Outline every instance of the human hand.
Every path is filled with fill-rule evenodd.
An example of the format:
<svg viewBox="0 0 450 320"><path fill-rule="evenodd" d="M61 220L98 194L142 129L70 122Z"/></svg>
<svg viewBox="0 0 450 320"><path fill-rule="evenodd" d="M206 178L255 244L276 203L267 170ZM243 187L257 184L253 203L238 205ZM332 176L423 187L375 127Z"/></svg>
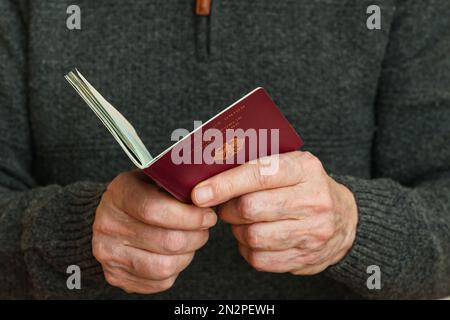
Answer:
<svg viewBox="0 0 450 320"><path fill-rule="evenodd" d="M134 171L120 174L110 183L102 198L97 210L93 230L92 248L95 258L101 263L107 282L128 292L142 293L146 294L160 292L170 288L181 271L187 267L192 260L195 252L207 242L209 234L208 229L216 223L217 219L216 215L210 208L199 208L195 206L182 203L172 197L157 187L141 172Z"/></svg>
<svg viewBox="0 0 450 320"><path fill-rule="evenodd" d="M287 272L299 275L309 275L318 273L341 260L351 247L355 238L357 221L357 207L351 191L331 178L325 171L320 161L309 152L296 151L266 158L264 162L248 163L221 173L198 184L192 192L193 203L201 207L209 207L219 204L219 217L232 225L232 231L239 243L240 252L247 262L259 271L276 272L282 273ZM266 160L279 161L278 170L272 175L263 175Z"/></svg>

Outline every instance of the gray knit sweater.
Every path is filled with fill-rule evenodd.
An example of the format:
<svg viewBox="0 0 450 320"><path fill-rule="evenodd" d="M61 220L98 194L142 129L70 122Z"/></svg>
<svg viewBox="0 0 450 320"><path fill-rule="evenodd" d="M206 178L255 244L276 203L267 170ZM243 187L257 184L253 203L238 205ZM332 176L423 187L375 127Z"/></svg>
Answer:
<svg viewBox="0 0 450 320"><path fill-rule="evenodd" d="M369 0L213 0L210 17L195 16L193 0L155 0L125 1L113 0L75 0L81 9L81 31L66 28L67 8L73 0L20 1L0 0L0 297L13 298L330 298L432 298L450 295L450 0ZM133 169L130 161L94 115L66 82L62 75L76 66L134 125L148 147L154 155L171 144L170 133L177 128L192 129L194 120L205 120L257 86L264 86L305 141L305 148L318 156L330 174L353 191L358 204L359 218L356 242L343 260L320 274L307 277L256 272L240 257L229 227L222 222L212 229L209 243L197 253L192 264L182 273L172 289L160 294L144 296L130 295L108 285L91 251L91 227L98 202L107 182L123 171ZM366 8L375 3L381 7L382 30L368 30ZM66 268L74 263L82 269L81 290L68 290ZM366 285L370 264L381 268L382 290L369 290Z"/></svg>

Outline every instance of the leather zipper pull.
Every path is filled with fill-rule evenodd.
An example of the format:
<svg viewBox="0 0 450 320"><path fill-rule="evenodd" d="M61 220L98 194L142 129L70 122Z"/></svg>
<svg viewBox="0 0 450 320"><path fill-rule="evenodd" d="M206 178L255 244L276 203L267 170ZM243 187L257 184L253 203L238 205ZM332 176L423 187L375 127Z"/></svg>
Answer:
<svg viewBox="0 0 450 320"><path fill-rule="evenodd" d="M210 15L211 7L211 0L196 0L195 12L197 16L208 16Z"/></svg>

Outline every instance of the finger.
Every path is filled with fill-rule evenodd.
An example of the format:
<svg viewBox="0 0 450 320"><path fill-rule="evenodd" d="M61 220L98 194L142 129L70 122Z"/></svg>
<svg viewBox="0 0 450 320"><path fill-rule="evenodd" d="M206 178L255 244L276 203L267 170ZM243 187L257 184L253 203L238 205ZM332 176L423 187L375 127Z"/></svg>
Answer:
<svg viewBox="0 0 450 320"><path fill-rule="evenodd" d="M346 248L339 250L333 254L330 253L322 255L322 259L318 259L315 264L305 264L298 268L294 269L291 273L297 275L312 275L317 274L323 271L330 266L336 264L343 259L347 252ZM334 251L333 249L328 251Z"/></svg>
<svg viewBox="0 0 450 320"><path fill-rule="evenodd" d="M232 224L242 224L263 221L275 221L283 219L303 219L315 214L319 210L327 210L333 203L328 191L328 185L318 185L307 183L302 183L294 186L284 187L274 189L252 192L230 200L219 206L218 213L221 219Z"/></svg>
<svg viewBox="0 0 450 320"><path fill-rule="evenodd" d="M279 251L295 248L300 249L305 253L311 251L321 250L326 243L320 241L309 235L310 230L314 229L317 222L313 219L309 219L304 221L294 220L284 220L273 222L256 223L247 225L232 225L232 231L238 242L254 250Z"/></svg>
<svg viewBox="0 0 450 320"><path fill-rule="evenodd" d="M247 262L251 266L258 271L267 272L282 273L289 272L292 270L294 270L297 265L293 264L292 260L292 256L298 255L298 252L284 251L276 251L272 252L268 251L255 251L243 245L239 245L239 251L242 256Z"/></svg>
<svg viewBox="0 0 450 320"><path fill-rule="evenodd" d="M259 271L282 273L285 272L292 272L299 269L304 268L305 265L319 265L326 262L321 253L321 252L306 253L299 249L293 248L281 251L270 251L252 250L252 249L240 244L239 247L239 251L246 261L254 268Z"/></svg>
<svg viewBox="0 0 450 320"><path fill-rule="evenodd" d="M208 239L209 235L208 230L193 231L175 230L166 229L159 227L148 225L136 220L127 222L126 228L130 232L124 232L123 235L128 245L136 248L141 249L155 253L167 255L176 255L193 252L204 246Z"/></svg>
<svg viewBox="0 0 450 320"><path fill-rule="evenodd" d="M325 262L320 264L314 265L305 265L297 269L290 271L292 274L297 275L301 275L305 276L318 274L319 273L325 270L330 264L329 264Z"/></svg>
<svg viewBox="0 0 450 320"><path fill-rule="evenodd" d="M107 212L107 215L102 214L98 214L94 226L94 230L106 235L113 235L122 239L122 243L133 247L160 254L173 255L185 253L194 252L205 244L209 237L209 230L172 230L146 224L128 215L114 206L108 201L102 201L100 204L102 213Z"/></svg>
<svg viewBox="0 0 450 320"><path fill-rule="evenodd" d="M168 256L154 253L121 244L117 241L106 241L102 239L97 239L103 246L99 258L98 249L96 258L99 260L102 265L106 265L112 267L122 266L132 274L139 277L151 280L163 280L179 273L187 267L193 259L194 253L175 255ZM105 236L99 235L100 238Z"/></svg>
<svg viewBox="0 0 450 320"><path fill-rule="evenodd" d="M300 219L305 217L312 211L309 204L310 200L306 198L299 186L293 186L269 190L259 191L251 193L229 200L220 206L218 212L219 217L226 222L232 224L243 224L256 222L273 221L284 219Z"/></svg>
<svg viewBox="0 0 450 320"><path fill-rule="evenodd" d="M118 287L122 289L128 293L133 293L148 294L161 292L167 290L172 287L178 275L175 275L167 279L161 280L150 280L134 276L125 269L120 267L105 267L104 270L105 278L107 282L114 286Z"/></svg>
<svg viewBox="0 0 450 320"><path fill-rule="evenodd" d="M292 185L302 182L305 173L302 167L303 159L309 158L310 153L296 151L293 152L262 158L255 162L249 162L229 170L223 172L209 179L202 182L195 187L192 192L192 199L195 204L202 207L208 207L222 203L232 198L255 191L283 187ZM270 174L265 174L267 168L265 164L269 162L276 163L278 169Z"/></svg>
<svg viewBox="0 0 450 320"><path fill-rule="evenodd" d="M137 178L136 175L124 174L122 179L125 180L120 183L120 191L112 191L112 201L117 207L133 217L147 224L153 225L169 229L190 230L206 229L213 226L217 220L215 213L209 208L200 208L180 202L160 189L148 183L141 178Z"/></svg>
<svg viewBox="0 0 450 320"><path fill-rule="evenodd" d="M190 253L170 256L153 253L143 250L130 247L127 247L126 252L129 270L131 273L144 278L154 280L163 280L172 277L172 276L181 272L191 263L195 253Z"/></svg>
<svg viewBox="0 0 450 320"><path fill-rule="evenodd" d="M348 251L348 248L343 248L339 250L336 248L340 247L340 239L334 238L328 242L327 246L316 259L314 263L310 263L302 265L295 269L291 271L292 274L299 275L313 275L319 273L323 271L330 266L336 264L344 258Z"/></svg>

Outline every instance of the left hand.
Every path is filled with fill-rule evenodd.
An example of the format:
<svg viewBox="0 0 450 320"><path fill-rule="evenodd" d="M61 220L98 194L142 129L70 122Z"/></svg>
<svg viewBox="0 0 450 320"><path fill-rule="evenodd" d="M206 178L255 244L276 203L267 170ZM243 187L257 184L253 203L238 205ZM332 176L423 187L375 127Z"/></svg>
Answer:
<svg viewBox="0 0 450 320"><path fill-rule="evenodd" d="M253 163L247 163L219 174L198 184L192 192L192 200L199 207L210 207L220 204L218 213L220 218L232 225L232 231L239 243L240 253L249 264L260 271L284 273L288 272L298 275L309 275L318 273L341 260L350 249L355 238L357 221L357 208L354 197L351 191L331 178L324 169L320 161L309 152L294 151L289 153L268 157L264 160L278 161L278 170L270 175L264 175L264 165L261 159Z"/></svg>

